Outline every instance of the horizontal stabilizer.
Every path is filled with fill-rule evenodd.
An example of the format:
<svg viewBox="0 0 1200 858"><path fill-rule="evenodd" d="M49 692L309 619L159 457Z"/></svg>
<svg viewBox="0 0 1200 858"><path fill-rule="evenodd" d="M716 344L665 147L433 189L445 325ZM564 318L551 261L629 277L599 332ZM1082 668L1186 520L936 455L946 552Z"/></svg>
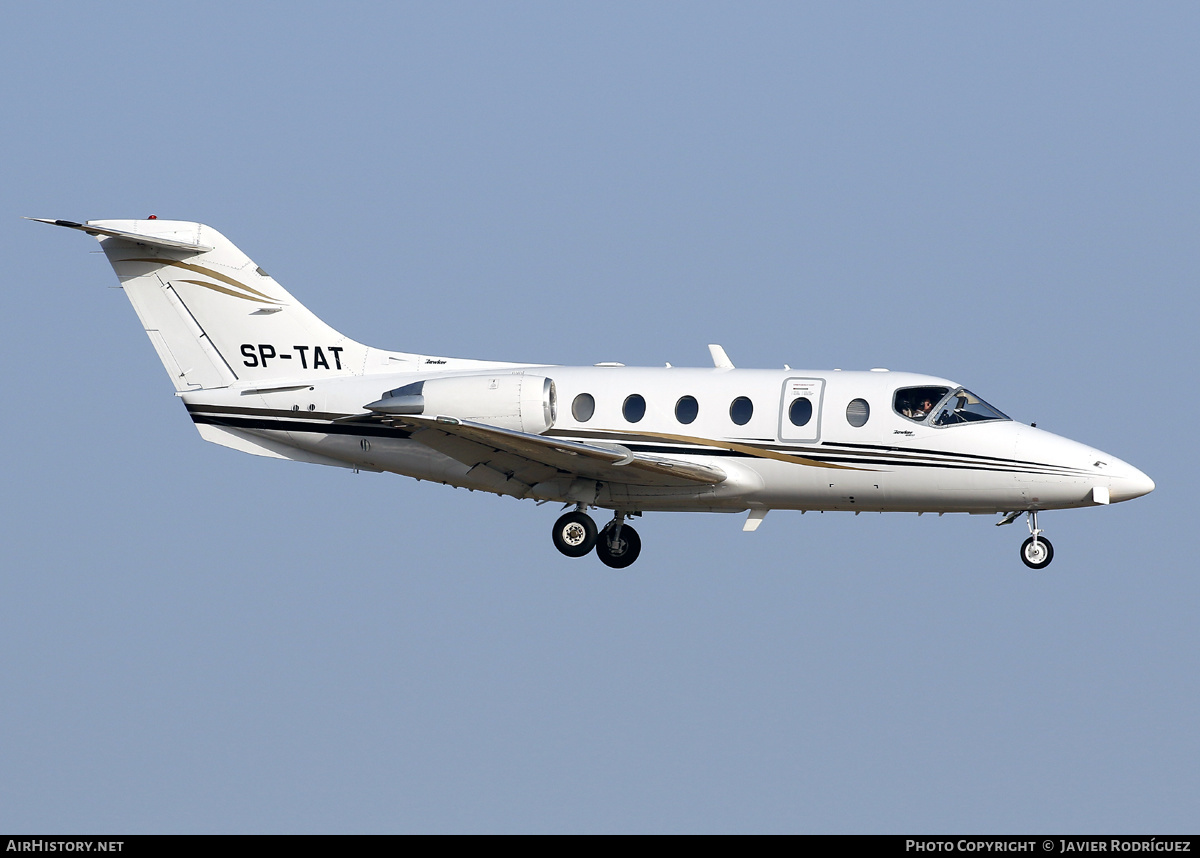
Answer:
<svg viewBox="0 0 1200 858"><path fill-rule="evenodd" d="M195 241L191 242L128 231L96 226L86 223L79 223L70 221L27 217L28 220L80 230L94 236L99 235L129 241L134 243L174 250L181 250L193 253L202 253L212 251L214 247L202 245Z"/></svg>

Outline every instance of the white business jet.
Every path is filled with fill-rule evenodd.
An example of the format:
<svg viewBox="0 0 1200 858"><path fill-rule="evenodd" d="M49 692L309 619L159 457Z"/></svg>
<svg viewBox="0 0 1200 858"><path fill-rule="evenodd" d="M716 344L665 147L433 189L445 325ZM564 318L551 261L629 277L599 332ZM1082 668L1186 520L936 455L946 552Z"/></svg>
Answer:
<svg viewBox="0 0 1200 858"><path fill-rule="evenodd" d="M713 368L635 368L613 363L574 367L469 360L381 350L356 343L323 323L223 236L207 225L151 218L143 220L39 221L82 231L97 238L203 439L256 455L388 473L574 508L555 521L552 540L562 554L578 558L594 550L608 567L626 568L640 553L640 537L625 520L648 511L749 512L743 530L754 531L770 510L1000 514L1005 525L1026 514L1030 535L1020 548L1023 563L1038 570L1050 564L1054 550L1037 523L1039 511L1111 504L1148 494L1155 485L1142 471L1106 453L1012 420L956 381L879 369L862 372L736 369L721 347L712 344ZM588 508L610 509L614 516L598 532Z"/></svg>

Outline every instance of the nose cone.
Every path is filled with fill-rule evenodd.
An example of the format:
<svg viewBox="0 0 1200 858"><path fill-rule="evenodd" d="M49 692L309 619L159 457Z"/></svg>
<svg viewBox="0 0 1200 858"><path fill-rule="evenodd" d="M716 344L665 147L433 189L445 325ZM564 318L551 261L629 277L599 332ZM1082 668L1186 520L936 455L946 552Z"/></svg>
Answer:
<svg viewBox="0 0 1200 858"><path fill-rule="evenodd" d="M1110 487L1110 495L1113 502L1129 500L1148 494L1154 490L1155 484L1153 480L1144 473L1131 465L1122 463L1121 471L1112 477Z"/></svg>

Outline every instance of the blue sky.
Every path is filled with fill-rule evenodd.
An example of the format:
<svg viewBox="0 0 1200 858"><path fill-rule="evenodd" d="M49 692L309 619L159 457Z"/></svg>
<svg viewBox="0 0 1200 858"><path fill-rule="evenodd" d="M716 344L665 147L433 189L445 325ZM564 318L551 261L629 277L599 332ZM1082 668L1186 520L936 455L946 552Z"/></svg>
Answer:
<svg viewBox="0 0 1200 858"><path fill-rule="evenodd" d="M8 11L0 38L5 278L0 319L8 456L0 522L0 829L61 832L422 831L1195 832L1200 795L1196 457L1180 448L1199 416L1190 378L1196 364L1200 11L1192 4L346 4L323 6L26 4ZM738 366L902 369L955 378L1016 418L1112 452L1153 476L1157 492L1133 503L1042 516L1057 555L1046 572L1028 571L1017 558L1023 527L993 528L991 517L774 513L751 535L736 516L646 515L641 560L625 572L557 555L548 534L557 510L402 479L259 459L200 442L104 259L84 237L18 219L139 217L151 214L213 224L335 328L369 344L424 353L542 362L706 365L706 343L721 342Z"/></svg>

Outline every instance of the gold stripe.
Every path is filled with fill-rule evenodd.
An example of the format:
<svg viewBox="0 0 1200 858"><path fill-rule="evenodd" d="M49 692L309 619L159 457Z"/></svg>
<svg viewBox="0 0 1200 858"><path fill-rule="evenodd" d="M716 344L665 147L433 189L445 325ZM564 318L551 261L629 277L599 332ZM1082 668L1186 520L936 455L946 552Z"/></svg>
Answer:
<svg viewBox="0 0 1200 858"><path fill-rule="evenodd" d="M196 280L182 279L176 282L182 282L192 284L250 301L267 304L274 304L274 302L242 294L218 285Z"/></svg>
<svg viewBox="0 0 1200 858"><path fill-rule="evenodd" d="M260 297L270 303L280 304L269 296L224 274L205 267L176 260L157 258L129 258L121 261L138 262L166 266L172 266L196 273L208 276L232 286L249 292Z"/></svg>
<svg viewBox="0 0 1200 858"><path fill-rule="evenodd" d="M646 437L729 450L735 452L740 452L755 457L773 459L790 463L829 469L861 471L870 471L871 469L861 468L818 461L754 446L733 442L719 441L691 436L676 435L664 433L644 432L637 433L618 430L610 430L619 435L641 435Z"/></svg>

